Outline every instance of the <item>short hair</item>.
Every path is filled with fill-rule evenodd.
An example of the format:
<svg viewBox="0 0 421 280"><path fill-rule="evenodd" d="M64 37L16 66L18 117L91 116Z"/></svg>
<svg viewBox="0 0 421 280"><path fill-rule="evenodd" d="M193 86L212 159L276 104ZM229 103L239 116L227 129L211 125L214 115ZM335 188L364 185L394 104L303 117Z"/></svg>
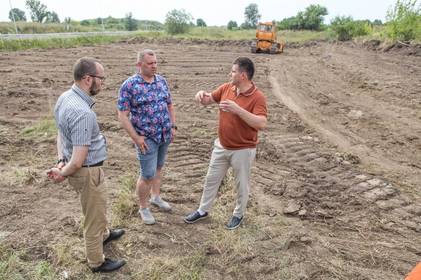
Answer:
<svg viewBox="0 0 421 280"><path fill-rule="evenodd" d="M143 50L138 52L137 58L137 62L143 61L145 56L145 55L156 56L155 52L153 50L149 49L145 49Z"/></svg>
<svg viewBox="0 0 421 280"><path fill-rule="evenodd" d="M254 64L252 60L246 57L238 57L238 58L234 60L233 64L236 65L238 65L239 70L242 72L246 72L247 76L249 80L252 80L255 70Z"/></svg>
<svg viewBox="0 0 421 280"><path fill-rule="evenodd" d="M74 65L73 68L74 81L81 81L84 76L89 74L94 75L98 74L97 73L97 66L100 62L97 60L93 58L89 57L83 57L79 59L78 59Z"/></svg>

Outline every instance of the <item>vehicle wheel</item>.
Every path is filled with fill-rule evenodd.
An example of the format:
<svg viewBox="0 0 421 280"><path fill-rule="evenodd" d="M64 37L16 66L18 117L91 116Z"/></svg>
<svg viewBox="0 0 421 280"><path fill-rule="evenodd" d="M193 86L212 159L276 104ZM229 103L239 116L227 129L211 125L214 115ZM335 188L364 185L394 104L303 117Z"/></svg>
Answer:
<svg viewBox="0 0 421 280"><path fill-rule="evenodd" d="M270 54L275 54L279 51L278 50L277 44L273 44L270 49Z"/></svg>

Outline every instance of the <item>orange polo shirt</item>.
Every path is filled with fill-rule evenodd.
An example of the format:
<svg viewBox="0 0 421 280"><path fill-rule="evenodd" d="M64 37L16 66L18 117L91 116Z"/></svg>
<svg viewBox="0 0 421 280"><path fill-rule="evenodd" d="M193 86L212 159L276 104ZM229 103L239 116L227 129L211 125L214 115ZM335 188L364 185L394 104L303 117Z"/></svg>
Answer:
<svg viewBox="0 0 421 280"><path fill-rule="evenodd" d="M246 148L255 148L258 142L258 131L250 126L237 115L229 112L220 111L219 112L219 121L218 134L221 145L227 149L234 150ZM253 114L266 117L267 115L266 99L262 92L254 85L246 92L237 94L237 87L229 83L225 83L212 92L212 98L218 103L225 100L232 100L244 109Z"/></svg>

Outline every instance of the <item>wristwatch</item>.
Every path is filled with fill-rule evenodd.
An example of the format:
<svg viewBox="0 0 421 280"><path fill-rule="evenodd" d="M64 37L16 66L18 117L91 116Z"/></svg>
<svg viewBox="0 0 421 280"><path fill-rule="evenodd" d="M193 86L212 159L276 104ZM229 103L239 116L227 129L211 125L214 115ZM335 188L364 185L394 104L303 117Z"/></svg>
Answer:
<svg viewBox="0 0 421 280"><path fill-rule="evenodd" d="M59 159L56 163L56 164L65 163L66 163L66 159L63 158Z"/></svg>
<svg viewBox="0 0 421 280"><path fill-rule="evenodd" d="M173 125L172 123L171 128L174 128L176 131L178 128L174 123Z"/></svg>

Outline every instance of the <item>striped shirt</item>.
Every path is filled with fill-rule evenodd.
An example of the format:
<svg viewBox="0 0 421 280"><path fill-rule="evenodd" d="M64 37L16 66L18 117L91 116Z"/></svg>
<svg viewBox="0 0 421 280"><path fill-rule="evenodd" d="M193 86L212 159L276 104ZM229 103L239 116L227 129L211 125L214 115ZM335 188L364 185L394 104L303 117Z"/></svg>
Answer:
<svg viewBox="0 0 421 280"><path fill-rule="evenodd" d="M106 142L105 138L101 133L97 121L95 112L91 109L95 102L90 96L75 84L70 89L62 94L57 101L55 108L55 117L56 125L59 131L61 139L61 145L63 156L68 162L70 160L74 146L89 146L87 157L83 165L93 165L106 159Z"/></svg>

